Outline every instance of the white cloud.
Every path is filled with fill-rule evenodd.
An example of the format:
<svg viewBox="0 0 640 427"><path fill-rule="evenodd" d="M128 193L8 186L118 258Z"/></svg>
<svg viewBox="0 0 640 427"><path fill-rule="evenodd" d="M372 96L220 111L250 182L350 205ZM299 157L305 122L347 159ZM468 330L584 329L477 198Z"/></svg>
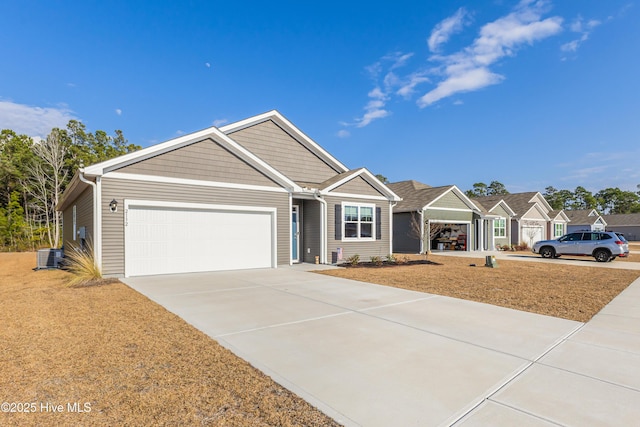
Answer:
<svg viewBox="0 0 640 427"><path fill-rule="evenodd" d="M218 127L219 127L227 123L228 123L228 119L224 118L226 119L217 119L212 122L213 126Z"/></svg>
<svg viewBox="0 0 640 427"><path fill-rule="evenodd" d="M122 114L122 110L118 108L119 109L115 109L115 113L119 116L123 115Z"/></svg>
<svg viewBox="0 0 640 427"><path fill-rule="evenodd" d="M449 96L459 93L478 90L487 86L499 83L504 77L489 70L489 66L501 59L508 56L513 56L519 47L525 44L530 44L556 34L562 31L562 18L557 16L545 19L540 19L546 8L546 2L542 1L523 0L516 7L513 12L483 26L480 30L479 35L470 46L457 53L447 56L433 55L430 60L442 63L440 70L444 77L435 88L424 95L418 101L418 105L422 108Z"/></svg>
<svg viewBox="0 0 640 427"><path fill-rule="evenodd" d="M445 19L436 25L432 31L427 43L430 51L437 52L442 44L446 43L449 40L450 36L461 31L464 27L468 20L468 14L465 8L459 8L454 15Z"/></svg>
<svg viewBox="0 0 640 427"><path fill-rule="evenodd" d="M211 64L208 62L206 62L205 65L207 68L211 68Z"/></svg>
<svg viewBox="0 0 640 427"><path fill-rule="evenodd" d="M340 138L347 138L350 136L350 132L348 130L344 129L341 130L337 132L337 136Z"/></svg>
<svg viewBox="0 0 640 427"><path fill-rule="evenodd" d="M19 134L25 134L32 137L46 137L54 127L64 129L70 120L79 120L71 110L64 106L56 107L38 107L6 101L0 100L0 129L10 129Z"/></svg>
<svg viewBox="0 0 640 427"><path fill-rule="evenodd" d="M560 49L564 52L576 52L581 45L583 43L588 40L591 33L597 26L601 25L601 21L595 20L593 19L585 22L581 16L578 16L571 24L569 27L572 32L581 34L578 38L577 38L561 45Z"/></svg>

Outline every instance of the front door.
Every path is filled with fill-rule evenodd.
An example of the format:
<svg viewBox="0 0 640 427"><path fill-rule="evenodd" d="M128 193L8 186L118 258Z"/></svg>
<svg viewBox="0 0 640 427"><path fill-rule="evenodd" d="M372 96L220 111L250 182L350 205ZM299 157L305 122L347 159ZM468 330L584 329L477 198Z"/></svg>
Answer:
<svg viewBox="0 0 640 427"><path fill-rule="evenodd" d="M291 226L291 254L292 262L299 262L299 238L300 234L299 227L299 205L292 205Z"/></svg>

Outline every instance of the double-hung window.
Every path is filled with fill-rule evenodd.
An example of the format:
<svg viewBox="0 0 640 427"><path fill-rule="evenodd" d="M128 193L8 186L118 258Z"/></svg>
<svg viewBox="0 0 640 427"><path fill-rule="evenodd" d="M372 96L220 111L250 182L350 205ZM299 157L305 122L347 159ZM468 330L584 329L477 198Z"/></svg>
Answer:
<svg viewBox="0 0 640 427"><path fill-rule="evenodd" d="M494 220L494 237L506 237L506 219L504 218L501 218Z"/></svg>
<svg viewBox="0 0 640 427"><path fill-rule="evenodd" d="M555 223L554 226L554 237L561 237L564 233L564 228L562 223Z"/></svg>
<svg viewBox="0 0 640 427"><path fill-rule="evenodd" d="M346 203L343 206L343 240L373 240L375 235L374 225L375 223L375 207L374 205Z"/></svg>

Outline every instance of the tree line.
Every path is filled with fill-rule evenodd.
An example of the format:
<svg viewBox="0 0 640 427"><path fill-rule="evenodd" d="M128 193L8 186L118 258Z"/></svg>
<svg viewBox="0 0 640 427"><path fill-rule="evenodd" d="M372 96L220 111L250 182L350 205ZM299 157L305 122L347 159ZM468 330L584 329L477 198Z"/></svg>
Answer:
<svg viewBox="0 0 640 427"><path fill-rule="evenodd" d="M61 196L77 169L140 149L140 146L129 143L119 129L112 136L101 130L89 132L81 121L71 120L65 129L54 128L45 139L35 139L8 129L0 130L0 251L33 250L43 247L59 247L61 238L61 214L56 210Z"/></svg>
<svg viewBox="0 0 640 427"><path fill-rule="evenodd" d="M576 187L574 191L564 189L559 190L551 186L547 186L543 194L544 197L554 210L558 210L562 209L571 210L595 209L602 214L619 214L640 213L640 191L636 192L622 190L618 188L606 188L595 193L590 192L581 186ZM481 182L473 184L473 188L464 193L470 197L476 197L509 194L504 184L497 181L493 181L488 185Z"/></svg>

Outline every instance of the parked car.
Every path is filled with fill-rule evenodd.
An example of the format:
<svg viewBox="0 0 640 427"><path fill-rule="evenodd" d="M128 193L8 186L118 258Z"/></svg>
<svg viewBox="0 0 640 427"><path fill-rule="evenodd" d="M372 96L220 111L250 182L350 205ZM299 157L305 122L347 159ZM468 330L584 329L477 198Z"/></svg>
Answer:
<svg viewBox="0 0 640 427"><path fill-rule="evenodd" d="M597 262L605 262L614 260L617 257L627 257L629 254L629 248L628 243L622 234L609 231L604 232L600 231L586 231L582 232L575 232L567 234L555 240L545 240L536 242L532 248L533 252L539 254L544 258L556 258L562 255L581 256L593 256Z"/></svg>

